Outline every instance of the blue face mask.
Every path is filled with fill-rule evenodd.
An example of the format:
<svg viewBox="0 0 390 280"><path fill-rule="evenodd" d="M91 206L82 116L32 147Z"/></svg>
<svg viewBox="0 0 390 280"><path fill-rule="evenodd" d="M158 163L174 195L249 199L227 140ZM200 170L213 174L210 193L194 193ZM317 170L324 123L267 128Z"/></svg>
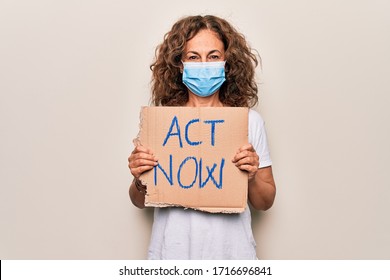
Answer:
<svg viewBox="0 0 390 280"><path fill-rule="evenodd" d="M201 97L207 97L213 94L221 87L225 80L225 61L220 61L216 62L183 62L184 67L183 72L183 82L191 92Z"/></svg>

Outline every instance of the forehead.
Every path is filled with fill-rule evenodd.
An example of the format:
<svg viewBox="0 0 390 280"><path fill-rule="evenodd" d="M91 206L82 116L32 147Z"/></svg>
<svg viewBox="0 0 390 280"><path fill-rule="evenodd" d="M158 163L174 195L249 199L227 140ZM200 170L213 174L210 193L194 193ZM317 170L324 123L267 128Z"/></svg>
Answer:
<svg viewBox="0 0 390 280"><path fill-rule="evenodd" d="M193 38L188 41L187 42L185 48L185 52L194 51L198 52L204 50L202 51L213 50L218 50L222 52L224 50L224 46L223 43L215 32L212 31L207 29L203 29L205 30L200 30Z"/></svg>

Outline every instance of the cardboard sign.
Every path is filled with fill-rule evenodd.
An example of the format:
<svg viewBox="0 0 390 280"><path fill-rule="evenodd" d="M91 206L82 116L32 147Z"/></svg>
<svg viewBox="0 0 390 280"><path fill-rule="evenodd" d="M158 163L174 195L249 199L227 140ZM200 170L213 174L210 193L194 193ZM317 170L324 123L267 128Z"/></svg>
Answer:
<svg viewBox="0 0 390 280"><path fill-rule="evenodd" d="M244 211L247 204L247 192L248 180L247 173L240 170L232 163L232 159L239 148L248 142L248 108L190 107L142 107L140 121L140 131L137 139L137 144L151 148L158 159L158 165L150 171L143 173L140 179L147 187L147 194L145 198L145 205L156 207L181 206L187 208L191 208L209 212L238 213Z"/></svg>

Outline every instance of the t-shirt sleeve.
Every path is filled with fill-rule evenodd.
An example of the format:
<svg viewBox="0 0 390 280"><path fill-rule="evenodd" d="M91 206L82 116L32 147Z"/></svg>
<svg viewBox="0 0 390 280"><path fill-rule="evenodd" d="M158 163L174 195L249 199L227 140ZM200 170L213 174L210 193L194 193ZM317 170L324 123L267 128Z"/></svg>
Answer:
<svg viewBox="0 0 390 280"><path fill-rule="evenodd" d="M260 159L259 168L267 167L272 165L272 163L268 146L267 137L263 119L262 118L259 113L254 110L250 109L248 118L248 133L249 143L251 143L256 151Z"/></svg>

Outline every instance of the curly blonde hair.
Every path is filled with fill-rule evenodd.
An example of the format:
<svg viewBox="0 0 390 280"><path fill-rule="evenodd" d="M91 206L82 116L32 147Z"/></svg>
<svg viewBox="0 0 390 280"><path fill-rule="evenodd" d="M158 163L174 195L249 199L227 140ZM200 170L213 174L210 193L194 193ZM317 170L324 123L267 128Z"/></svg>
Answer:
<svg viewBox="0 0 390 280"><path fill-rule="evenodd" d="M226 65L225 63L226 80L220 89L219 94L219 99L225 106L236 107L252 107L256 105L258 101L257 93L258 89L255 79L255 68L258 64L258 60L247 43L244 36L240 33L229 23L223 19L212 15L184 17L175 23L170 31L165 34L163 42L157 46L155 53L155 61L151 64L150 68L153 74L151 83L152 89L152 104L156 106L184 106L188 100L188 89L183 83L181 69L182 64L181 59L187 41L191 39L201 30L207 29L215 32L224 44Z"/></svg>

